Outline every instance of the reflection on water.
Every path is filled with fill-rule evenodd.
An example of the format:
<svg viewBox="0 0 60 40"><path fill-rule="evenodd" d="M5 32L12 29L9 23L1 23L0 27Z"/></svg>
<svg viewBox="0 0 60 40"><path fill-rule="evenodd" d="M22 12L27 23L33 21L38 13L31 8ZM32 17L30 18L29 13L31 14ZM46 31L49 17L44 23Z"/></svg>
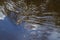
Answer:
<svg viewBox="0 0 60 40"><path fill-rule="evenodd" d="M25 0L17 1L17 2L9 1L9 2L7 1L7 2L4 2L4 7L5 7L4 9L6 9L3 12L8 15L7 15L11 20L15 21L16 24L20 24L22 21L25 21L25 23L24 23L24 28L26 31L23 38L23 40L60 40L60 14L59 14L59 10L58 11L55 11L54 6L53 7L51 6L52 4L50 4L51 2L50 0L45 0L45 1L42 1L42 0L41 1L39 0L40 2L37 3L37 1L36 0L35 1L33 0L33 1L30 1L30 4L29 1L24 1ZM28 3L27 5L26 3ZM57 2L57 1L55 0ZM54 4L54 2L53 3ZM38 4L40 4L38 5ZM51 5L49 6L49 5ZM59 8L57 7L57 8ZM27 35L27 34L29 34ZM26 3L25 3L26 2ZM36 2L36 3L35 2ZM57 3L56 3L57 4ZM57 10L57 9L56 9ZM0 14L1 14L1 13Z"/></svg>
<svg viewBox="0 0 60 40"><path fill-rule="evenodd" d="M5 16L2 11L1 8L2 10L2 6L0 6L0 20L4 20Z"/></svg>
<svg viewBox="0 0 60 40"><path fill-rule="evenodd" d="M60 24L59 19L60 17L59 16L60 15L59 12L54 11L54 5L53 4L54 4L53 0L51 1L50 0L44 0L43 2L42 0L38 0L37 2L36 0L30 1L30 4L28 0L27 1L21 0L21 1L15 1L15 2L13 2L11 0L6 2L4 2L5 8L6 10L5 11L7 12L7 15L11 16L13 20L13 19L18 22L19 24L20 20L24 20L28 22L31 22L32 21L33 23L38 23L38 24L41 24L44 23L46 20L47 22L54 22L56 25L59 25ZM57 4L58 1L55 0L56 3L55 4ZM52 6L53 5L53 8L51 8ZM13 17L12 15L14 15ZM22 19L20 19L22 17ZM29 4L29 5L26 5ZM58 6L58 5L55 5ZM3 3L3 1L2 2ZM25 2L27 2L25 3ZM26 4L26 3L28 3ZM38 5L38 4L40 4ZM49 5L51 5L49 6ZM7 9L9 9L7 10ZM58 11L60 11L58 10ZM17 16L17 15L19 15ZM52 18L50 19L50 18ZM14 1L14 0L13 0ZM39 1L39 2L38 2ZM16 2L16 3L15 2ZM52 4L51 4L52 3ZM57 7L58 8L58 7Z"/></svg>

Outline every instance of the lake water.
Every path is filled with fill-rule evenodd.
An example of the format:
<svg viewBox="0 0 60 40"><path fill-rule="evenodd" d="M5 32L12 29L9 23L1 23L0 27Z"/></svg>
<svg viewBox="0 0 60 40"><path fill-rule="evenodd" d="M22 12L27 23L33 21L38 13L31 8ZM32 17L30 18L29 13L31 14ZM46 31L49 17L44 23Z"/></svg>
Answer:
<svg viewBox="0 0 60 40"><path fill-rule="evenodd" d="M5 14L3 14L3 12L0 10L0 22L1 22L0 28L1 27L1 30L0 31L1 31L1 35L2 33L5 33L4 35L2 35L2 39L0 38L1 40L8 40L8 39L10 40L11 39L11 40L60 40L60 16L59 16L60 15L59 12L56 11L54 11L54 9L51 8L51 9L49 8L50 9L45 11L45 8L47 9L45 4L45 6L43 5L44 7L41 7L41 12L42 14L41 15L37 14L37 17L35 16L37 19L34 18L35 18L30 16L30 18L28 20L22 19L23 16L20 15L19 17L21 17L22 20L23 20L21 24L18 25L15 24L16 23L16 21L14 21L14 19L13 20L9 16L5 16ZM7 37L5 38L6 35L9 35L8 38ZM13 37L12 38L9 38L10 37L13 35ZM14 36L17 36L16 39L15 38ZM37 6L39 3L36 3ZM16 13L12 11L10 13L12 12L13 13ZM20 10L20 7L18 11ZM8 32L8 33L5 33L5 32ZM23 11L23 9L21 11ZM31 14L32 12L30 12ZM11 17L13 17L12 15ZM28 13L29 13L29 10ZM12 26L10 27L10 26ZM7 34L5 35L5 34ZM49 1L49 0L48 0ZM29 4L28 4L29 5ZM40 9L40 8L39 8ZM51 11L52 10L52 11ZM25 17L25 16L24 16ZM29 21L30 20L30 21ZM37 21L36 21L37 20ZM14 21L14 22L13 22ZM34 21L34 22L33 21ZM36 22L35 21L36 21ZM32 22L33 22L33 23ZM34 23L35 22L35 23ZM1 30L2 30L2 31ZM11 32L11 33L10 32ZM10 33L10 34L9 33ZM5 35L5 36L4 35ZM10 35L11 35L11 36Z"/></svg>

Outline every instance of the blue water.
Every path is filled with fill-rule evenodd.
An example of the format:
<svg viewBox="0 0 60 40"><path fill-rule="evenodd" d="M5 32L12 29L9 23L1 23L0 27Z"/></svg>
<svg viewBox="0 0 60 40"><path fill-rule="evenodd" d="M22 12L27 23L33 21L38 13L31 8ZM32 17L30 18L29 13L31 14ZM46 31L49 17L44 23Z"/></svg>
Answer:
<svg viewBox="0 0 60 40"><path fill-rule="evenodd" d="M24 27L23 23L19 25L15 25L13 22L12 24L11 20L7 17L6 16L4 20L0 20L0 40L22 40L23 38L23 34L24 32L23 25Z"/></svg>
<svg viewBox="0 0 60 40"><path fill-rule="evenodd" d="M5 17L4 20L0 20L0 40L27 40L25 39L24 39L24 35L29 35L30 31L29 33L28 31L24 29L24 23L26 22L23 22L19 25L14 24L14 22L10 21L12 20L7 17ZM51 36L47 36L48 40L60 40L60 33L58 33L57 30L56 32L54 28L51 32L48 30L47 29L45 25L44 27L40 27L40 30L47 30L47 33L50 33L50 35ZM43 32L44 31L40 31L42 33L38 35L42 36L41 35ZM47 23L48 27L51 27L53 25L49 26ZM28 40L29 36L27 39ZM42 39L37 39L40 40ZM43 36L43 38L44 38L44 37Z"/></svg>

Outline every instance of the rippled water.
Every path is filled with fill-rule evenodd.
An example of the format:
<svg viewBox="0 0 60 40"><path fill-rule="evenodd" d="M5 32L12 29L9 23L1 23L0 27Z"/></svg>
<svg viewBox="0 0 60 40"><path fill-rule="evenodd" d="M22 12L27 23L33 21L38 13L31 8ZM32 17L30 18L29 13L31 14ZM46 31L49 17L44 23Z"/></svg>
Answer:
<svg viewBox="0 0 60 40"><path fill-rule="evenodd" d="M34 1L34 0L33 1L30 1L30 4L29 1L26 1L28 4L25 3L24 1L19 1L15 3L11 1L8 2L5 2L4 6L7 8L5 9L7 16L13 21L14 21L14 23L19 24L23 21L25 21L25 23L24 23L24 28L26 30L24 36L23 36L23 40L60 40L60 14L59 14L59 10L58 7L54 7L55 5L54 4L57 4L58 1L55 0L56 3L54 3L53 1L50 1L50 0L40 1L41 3L38 2L38 1ZM58 5L56 5L56 6L58 6ZM54 8L56 8L55 10ZM51 5L49 6L49 5ZM35 2L36 2L36 3ZM37 2L38 2L38 3ZM52 3L52 4L51 4ZM54 5L54 6L53 5ZM4 12L5 13L5 12ZM1 13L0 14L1 14ZM12 23L13 23L13 22Z"/></svg>

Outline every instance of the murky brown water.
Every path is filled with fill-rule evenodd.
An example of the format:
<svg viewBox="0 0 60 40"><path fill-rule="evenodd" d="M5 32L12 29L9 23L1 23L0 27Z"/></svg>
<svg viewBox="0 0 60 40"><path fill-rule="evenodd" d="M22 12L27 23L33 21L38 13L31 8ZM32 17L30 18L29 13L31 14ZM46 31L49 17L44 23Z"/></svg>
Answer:
<svg viewBox="0 0 60 40"><path fill-rule="evenodd" d="M37 0L25 0L25 2L27 4L28 7L30 4L33 4L36 5L38 7L37 10L39 10L40 12L36 14L33 14L37 16L41 16L42 18L36 20L40 20L40 24L41 22L43 23L44 22L47 20L47 21L50 21L55 23L55 25L60 25L60 0L38 0L38 1ZM41 6L40 6L43 3L47 4L45 6L43 5L44 8L46 9L41 9ZM4 4L4 0L2 0L0 1L0 5L3 5ZM20 1L18 0L16 1L16 0L13 0L14 2ZM48 19L45 16L47 16L48 17ZM44 10L43 12L42 10ZM26 15L25 13L24 15ZM49 19L51 17L51 19ZM48 1L46 2L46 1ZM29 15L31 15L29 14ZM23 5L24 5L24 4ZM44 17L45 17L45 18Z"/></svg>
<svg viewBox="0 0 60 40"><path fill-rule="evenodd" d="M47 0L48 2L46 6L47 11L46 14L43 13L41 14L42 16L52 16L52 17L54 20L51 20L49 19L50 21L53 21L56 25L60 25L60 0ZM34 0L31 1L31 0L26 0L27 5L31 4L31 3L37 5L38 6L41 5L41 3L44 3L46 0L38 0L38 1ZM45 20L43 17L41 20L43 20L41 22ZM38 12L37 16L40 16ZM55 14L54 12L56 12ZM38 8L39 11L39 8ZM51 12L49 13L49 12ZM49 17L48 17L49 18ZM54 18L53 17L54 17Z"/></svg>

